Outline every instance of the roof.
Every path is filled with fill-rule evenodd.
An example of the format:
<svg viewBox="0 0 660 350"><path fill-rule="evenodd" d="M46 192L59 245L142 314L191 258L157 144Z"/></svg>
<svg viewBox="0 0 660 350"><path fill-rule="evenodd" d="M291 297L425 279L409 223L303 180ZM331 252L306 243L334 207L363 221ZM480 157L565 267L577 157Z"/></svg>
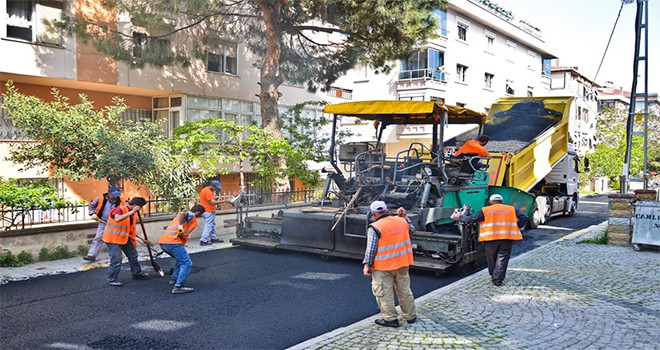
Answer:
<svg viewBox="0 0 660 350"><path fill-rule="evenodd" d="M446 112L449 118L448 122L451 124L482 124L486 121L487 115L476 111L461 107L446 105L438 102L422 101L404 101L376 100L374 101L367 101L349 102L329 105L325 106L323 112L338 115L350 116L368 120L378 120L386 124L434 124L439 122L442 115Z"/></svg>

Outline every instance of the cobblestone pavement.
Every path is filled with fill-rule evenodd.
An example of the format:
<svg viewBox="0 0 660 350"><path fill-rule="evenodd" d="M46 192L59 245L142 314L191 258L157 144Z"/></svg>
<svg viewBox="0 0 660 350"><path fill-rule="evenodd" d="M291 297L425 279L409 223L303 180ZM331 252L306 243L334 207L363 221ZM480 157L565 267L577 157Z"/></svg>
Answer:
<svg viewBox="0 0 660 350"><path fill-rule="evenodd" d="M524 254L511 260L503 287L492 286L486 269L417 299L418 322L408 325L403 320L400 328L382 327L374 324L377 315L294 346L290 349L521 349L660 349L660 254L656 251L633 252L632 247L576 243L584 239L602 234L607 227L604 223L573 234Z"/></svg>

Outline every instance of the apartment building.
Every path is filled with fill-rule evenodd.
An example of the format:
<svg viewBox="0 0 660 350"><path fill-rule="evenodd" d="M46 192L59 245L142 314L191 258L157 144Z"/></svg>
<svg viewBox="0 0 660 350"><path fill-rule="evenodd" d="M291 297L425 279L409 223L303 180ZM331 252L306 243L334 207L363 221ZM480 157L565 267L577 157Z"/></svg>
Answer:
<svg viewBox="0 0 660 350"><path fill-rule="evenodd" d="M114 96L123 98L128 108L122 117L131 119L162 121L165 135L185 121L192 122L212 117L235 121L240 124L261 123L259 98L259 70L253 67L254 59L242 42L236 38L219 36L212 47L208 47L205 59L193 60L189 67L169 66L161 69L152 67L134 68L125 63L115 61L99 53L76 37L48 32L42 23L44 19L59 19L62 13L70 15L82 15L133 35L133 55L141 55L153 49L167 52L171 45L187 45L186 41L175 36L149 40L146 35L157 35L172 29L170 21L165 18L160 28L144 28L134 24L126 16L103 12L98 0L7 0L0 2L0 52L4 53L0 58L0 93L6 92L5 83L12 80L20 92L49 100L51 89L56 88L73 103L78 103L78 94L85 94L99 108L109 105ZM73 197L89 199L105 187L105 181L91 180L77 182L61 181L58 186ZM319 100L318 96L308 93L303 86L282 85L280 104L282 109L304 101ZM17 142L15 128L0 107L0 154L7 155L11 142ZM0 176L27 180L47 178L48 173L39 173L38 169L26 173L17 171L18 166L7 162L3 156L0 160ZM237 168L222 177L224 190L231 191L238 188ZM321 115L321 110L310 109L305 112L312 116ZM126 184L125 192L137 191L131 184Z"/></svg>
<svg viewBox="0 0 660 350"><path fill-rule="evenodd" d="M556 58L548 49L539 29L532 26L525 19L518 19L509 11L489 0L448 0L448 9L434 11L440 23L438 30L439 37L421 46L407 59L399 61L389 74L378 74L365 67L357 67L335 83L336 89L350 91L353 100L368 100L372 99L438 101L486 113L495 99L505 96L539 96L550 95L551 85L551 60ZM399 140L425 142L431 137L431 130L418 125L397 130L383 138L391 145L398 144ZM373 129L365 125L355 125L353 120L346 119L341 126L349 128L356 134L352 140L373 140ZM466 131L466 127L452 126L445 131L448 139Z"/></svg>
<svg viewBox="0 0 660 350"><path fill-rule="evenodd" d="M569 136L579 154L585 154L594 148L597 144L596 133L596 126L598 119L598 91L599 85L593 82L578 71L578 67L553 67L551 71L551 95L556 96L574 96L575 99L571 107L571 112L569 116Z"/></svg>

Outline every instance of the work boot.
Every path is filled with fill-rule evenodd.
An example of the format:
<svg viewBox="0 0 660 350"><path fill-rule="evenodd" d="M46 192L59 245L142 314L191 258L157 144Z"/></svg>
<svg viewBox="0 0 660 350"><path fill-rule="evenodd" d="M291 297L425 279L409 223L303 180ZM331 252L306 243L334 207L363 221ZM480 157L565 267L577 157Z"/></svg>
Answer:
<svg viewBox="0 0 660 350"><path fill-rule="evenodd" d="M213 243L212 239L211 241L206 242L204 241L200 241L200 246L205 246L214 244Z"/></svg>
<svg viewBox="0 0 660 350"><path fill-rule="evenodd" d="M398 320L394 319L396 320L389 321L382 319L376 319L375 322L378 325L388 327L392 327L396 328L399 327L399 323Z"/></svg>
<svg viewBox="0 0 660 350"><path fill-rule="evenodd" d="M88 255L87 255L83 257L83 261L84 260L91 262L94 262L96 259L96 257Z"/></svg>
<svg viewBox="0 0 660 350"><path fill-rule="evenodd" d="M132 277L133 279L144 280L149 278L151 276L146 272L138 272L140 273L133 274Z"/></svg>
<svg viewBox="0 0 660 350"><path fill-rule="evenodd" d="M216 239L212 239L210 240L212 244L213 243L222 243L225 241L219 238Z"/></svg>
<svg viewBox="0 0 660 350"><path fill-rule="evenodd" d="M107 282L109 284L107 285L114 286L123 286L123 283L118 281L111 281Z"/></svg>
<svg viewBox="0 0 660 350"><path fill-rule="evenodd" d="M175 286L172 290L172 294L179 294L192 292L195 290L191 287L187 287L183 286L177 287Z"/></svg>
<svg viewBox="0 0 660 350"><path fill-rule="evenodd" d="M416 322L417 321L417 317L413 317L413 318L407 320L408 325L409 324L412 324Z"/></svg>

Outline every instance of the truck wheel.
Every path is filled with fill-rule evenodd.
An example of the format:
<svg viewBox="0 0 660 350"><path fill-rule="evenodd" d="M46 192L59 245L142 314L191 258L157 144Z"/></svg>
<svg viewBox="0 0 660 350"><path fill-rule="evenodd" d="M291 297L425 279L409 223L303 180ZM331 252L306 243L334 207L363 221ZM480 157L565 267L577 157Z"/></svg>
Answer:
<svg viewBox="0 0 660 350"><path fill-rule="evenodd" d="M529 219L527 226L530 229L536 229L541 223L542 217L537 205L535 204L532 214Z"/></svg>

